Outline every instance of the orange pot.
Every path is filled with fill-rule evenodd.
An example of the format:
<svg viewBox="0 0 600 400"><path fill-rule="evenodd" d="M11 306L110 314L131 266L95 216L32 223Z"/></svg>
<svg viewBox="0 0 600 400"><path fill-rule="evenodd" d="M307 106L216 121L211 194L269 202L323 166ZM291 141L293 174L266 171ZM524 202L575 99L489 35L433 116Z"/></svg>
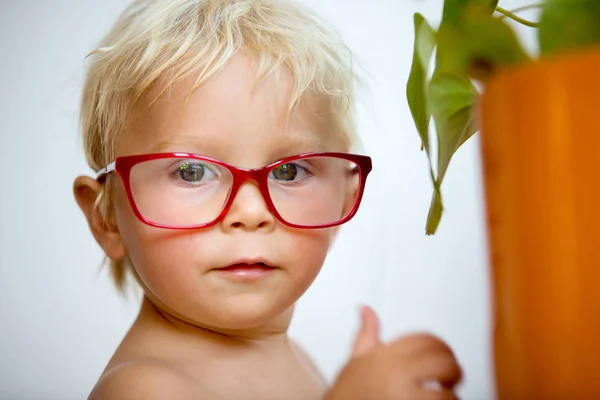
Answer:
<svg viewBox="0 0 600 400"><path fill-rule="evenodd" d="M600 257L600 51L591 51L533 63L513 70L502 71L488 84L482 100L482 125L481 136L493 281L494 339L495 370L498 400L531 399L600 399Z"/></svg>

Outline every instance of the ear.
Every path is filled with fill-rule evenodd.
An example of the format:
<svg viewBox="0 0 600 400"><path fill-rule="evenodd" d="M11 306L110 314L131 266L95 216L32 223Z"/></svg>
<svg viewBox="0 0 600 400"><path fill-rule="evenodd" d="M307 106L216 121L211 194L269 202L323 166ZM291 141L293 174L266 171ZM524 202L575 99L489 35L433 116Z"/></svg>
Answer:
<svg viewBox="0 0 600 400"><path fill-rule="evenodd" d="M107 256L113 260L122 260L126 255L126 250L121 238L116 221L114 217L114 213L110 212L106 217L102 215L100 208L94 206L97 199L101 192L103 185L93 178L85 176L76 177L74 184L74 192L75 198L79 206L86 218L91 231L99 245L101 246Z"/></svg>

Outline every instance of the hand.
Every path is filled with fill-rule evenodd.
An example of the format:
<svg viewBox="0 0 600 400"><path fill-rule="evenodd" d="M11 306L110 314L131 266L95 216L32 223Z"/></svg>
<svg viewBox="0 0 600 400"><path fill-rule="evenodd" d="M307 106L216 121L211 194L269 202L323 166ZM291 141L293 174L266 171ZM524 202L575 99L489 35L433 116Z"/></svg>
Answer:
<svg viewBox="0 0 600 400"><path fill-rule="evenodd" d="M388 344L381 343L379 336L379 324L377 316L371 308L363 307L361 327L356 339L350 360L341 372L329 393L325 396L325 400L456 400L454 389L461 379L461 370L450 348L436 337L426 334L417 334L398 339Z"/></svg>

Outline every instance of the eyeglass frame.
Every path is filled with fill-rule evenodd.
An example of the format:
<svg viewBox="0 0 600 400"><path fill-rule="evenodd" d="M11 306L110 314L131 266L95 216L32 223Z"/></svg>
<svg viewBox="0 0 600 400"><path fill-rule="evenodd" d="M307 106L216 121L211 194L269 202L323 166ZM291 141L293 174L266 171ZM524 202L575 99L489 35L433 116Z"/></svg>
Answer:
<svg viewBox="0 0 600 400"><path fill-rule="evenodd" d="M280 222L289 227L300 229L322 229L342 225L354 217L358 210L363 196L367 178L372 169L372 161L369 156L349 153L333 152L317 152L305 153L281 159L263 167L252 169L240 168L214 158L187 152L164 152L157 153L123 156L119 157L97 172L96 180L102 183L110 173L116 172L123 182L130 205L136 217L142 222L150 226L166 229L181 230L190 230L211 227L223 220L234 201L240 188L249 180L255 181L270 213ZM184 226L161 224L151 221L142 215L137 206L132 193L130 181L131 171L134 166L143 162L167 158L189 158L209 162L227 168L232 175L232 184L221 213L213 220L208 223ZM358 166L359 186L356 198L353 206L349 213L341 219L332 223L317 225L306 225L294 224L287 221L280 215L275 206L269 192L268 177L271 171L278 166L309 157L332 157L350 161Z"/></svg>

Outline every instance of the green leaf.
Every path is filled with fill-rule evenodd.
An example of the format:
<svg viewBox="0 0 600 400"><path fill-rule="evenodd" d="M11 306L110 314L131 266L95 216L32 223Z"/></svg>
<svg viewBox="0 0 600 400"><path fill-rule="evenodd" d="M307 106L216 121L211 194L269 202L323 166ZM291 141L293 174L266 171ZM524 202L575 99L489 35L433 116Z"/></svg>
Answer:
<svg viewBox="0 0 600 400"><path fill-rule="evenodd" d="M511 28L505 23L490 16L487 12L483 13L477 7L466 12L460 27L452 27L452 34L447 36L452 42L440 42L438 52L443 54L445 68L436 69L429 85L429 106L438 131L438 182L440 186L452 157L459 147L480 128L475 124L474 105L479 94L468 75L469 66L477 62L483 62L493 66L509 66L525 62L529 59Z"/></svg>
<svg viewBox="0 0 600 400"><path fill-rule="evenodd" d="M432 181L437 198L441 198L432 165L429 141L429 128L431 117L428 106L426 92L428 78L427 74L429 65L436 43L435 32L422 15L417 12L414 16L414 46L413 57L410 75L407 84L407 97L410 110L428 158L430 176Z"/></svg>
<svg viewBox="0 0 600 400"><path fill-rule="evenodd" d="M509 66L529 60L511 28L503 22L492 17L490 10L480 4L475 4L464 10L459 24L442 24L438 32L438 43L436 63L436 69L429 84L427 93L428 105L436 126L438 146L437 176L426 226L426 234L435 234L443 212L443 203L439 190L455 152L479 129L473 110L479 94L469 75L473 65L483 64L493 68L497 66Z"/></svg>
<svg viewBox="0 0 600 400"><path fill-rule="evenodd" d="M443 206L440 193L439 191L434 191L432 197L426 224L426 235L432 235L436 232L442 217L443 210Z"/></svg>
<svg viewBox="0 0 600 400"><path fill-rule="evenodd" d="M542 55L564 51L570 51L577 50L600 44L600 0L546 0L540 21L539 34L539 42Z"/></svg>
<svg viewBox="0 0 600 400"><path fill-rule="evenodd" d="M433 76L428 84L420 78L423 70L415 70L415 63L420 53L418 40L415 41L415 51L409 84L412 99L408 102L429 157L429 143L427 134L431 115L436 125L438 146L437 169L437 176L434 180L434 188L426 225L426 233L430 235L436 232L443 213L443 204L440 188L454 154L478 129L474 112L474 106L479 94L469 75L472 66L481 63L488 65L509 65L526 60L526 56L509 26L492 17L499 0L445 0L442 21L436 36L437 42L436 66ZM417 38L417 25L422 23L422 17L415 16L415 34ZM426 85L424 93L418 91ZM434 175L431 170L432 180Z"/></svg>
<svg viewBox="0 0 600 400"><path fill-rule="evenodd" d="M502 21L487 15L483 15L474 9L471 14L467 15L460 27L460 46L464 48L460 55L464 58L462 64L464 68L468 68L475 63L485 63L493 67L501 66L506 67L524 63L530 59L521 45L514 31L509 25Z"/></svg>
<svg viewBox="0 0 600 400"><path fill-rule="evenodd" d="M442 19L442 23L448 23L455 24L459 22L468 8L475 6L482 6L492 14L498 4L498 0L445 0L444 5Z"/></svg>
<svg viewBox="0 0 600 400"><path fill-rule="evenodd" d="M436 64L436 69L447 74L467 75L472 71L474 66L485 66L490 69L500 66L509 66L523 63L529 59L512 28L506 23L496 18L493 18L488 9L480 6L475 5L464 11L460 24L454 25L442 25L439 30L438 46ZM479 79L479 75L473 77Z"/></svg>
<svg viewBox="0 0 600 400"><path fill-rule="evenodd" d="M457 150L467 139L473 135L477 128L474 124L473 108L479 94L472 82L467 78L461 76L435 72L429 86L429 103L436 126L438 143L438 180L440 184L444 177L452 157Z"/></svg>
<svg viewBox="0 0 600 400"><path fill-rule="evenodd" d="M414 14L414 50L411 70L407 85L407 97L409 106L418 132L429 157L429 139L428 135L431 116L427 106L426 96L427 72L429 64L435 45L435 32L420 13Z"/></svg>
<svg viewBox="0 0 600 400"><path fill-rule="evenodd" d="M468 77L436 71L431 80L429 87L429 105L436 125L438 144L438 164L436 185L438 189L433 193L426 228L426 234L433 235L437 229L444 208L439 190L453 155L463 143L475 133L477 129L474 122L473 107L479 94L473 84Z"/></svg>

